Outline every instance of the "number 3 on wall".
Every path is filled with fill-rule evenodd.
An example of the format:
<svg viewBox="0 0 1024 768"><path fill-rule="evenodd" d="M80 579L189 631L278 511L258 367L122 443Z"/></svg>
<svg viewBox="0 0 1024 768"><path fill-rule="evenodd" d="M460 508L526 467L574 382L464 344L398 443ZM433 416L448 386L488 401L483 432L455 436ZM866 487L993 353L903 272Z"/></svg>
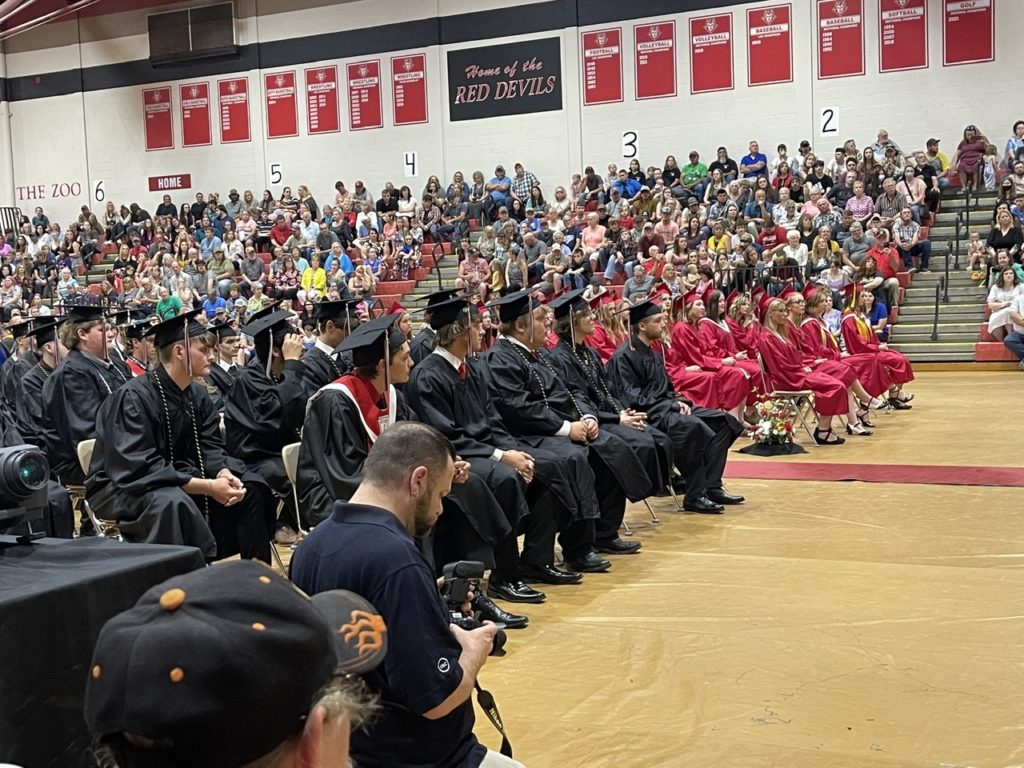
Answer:
<svg viewBox="0 0 1024 768"><path fill-rule="evenodd" d="M282 167L280 163L271 163L268 168L270 183L273 184L277 184L281 183L283 176L282 171Z"/></svg>
<svg viewBox="0 0 1024 768"><path fill-rule="evenodd" d="M624 159L634 159L637 155L637 149L636 144L638 137L637 133L634 131L624 131L622 135L622 155Z"/></svg>
<svg viewBox="0 0 1024 768"><path fill-rule="evenodd" d="M820 112L820 119L819 123L820 127L820 136L825 137L836 135L839 133L839 129L837 111L835 108L822 108Z"/></svg>

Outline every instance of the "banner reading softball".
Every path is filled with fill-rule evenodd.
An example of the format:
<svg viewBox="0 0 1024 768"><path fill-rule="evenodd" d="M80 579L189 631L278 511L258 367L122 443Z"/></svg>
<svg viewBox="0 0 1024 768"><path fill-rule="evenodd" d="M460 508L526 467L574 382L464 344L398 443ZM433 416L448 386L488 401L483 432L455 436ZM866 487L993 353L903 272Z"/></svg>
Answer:
<svg viewBox="0 0 1024 768"><path fill-rule="evenodd" d="M732 17L731 13L690 19L690 79L691 93L697 93L730 90L734 87L733 76L733 43L731 25Z"/></svg>
<svg viewBox="0 0 1024 768"><path fill-rule="evenodd" d="M818 36L817 34L818 78L823 79L861 75L865 74L864 49L864 29L862 0L817 0Z"/></svg>
<svg viewBox="0 0 1024 768"><path fill-rule="evenodd" d="M621 29L614 28L599 31L583 33L581 37L582 44L584 79L584 105L593 105L623 101L623 86L621 44Z"/></svg>
<svg viewBox="0 0 1024 768"><path fill-rule="evenodd" d="M677 94L676 73L675 21L664 21L655 23L634 26L635 77L636 99L649 99L675 96Z"/></svg>
<svg viewBox="0 0 1024 768"><path fill-rule="evenodd" d="M392 89L394 125L404 125L428 122L426 82L425 53L394 57L391 58Z"/></svg>
<svg viewBox="0 0 1024 768"><path fill-rule="evenodd" d="M791 82L793 78L791 23L791 6L787 4L751 9L747 9L748 49L748 85L753 86Z"/></svg>
<svg viewBox="0 0 1024 768"><path fill-rule="evenodd" d="M383 127L380 75L380 60L368 60L347 65L347 75L349 94L350 129L354 131Z"/></svg>
<svg viewBox="0 0 1024 768"><path fill-rule="evenodd" d="M880 0L879 11L879 59L881 72L889 72L924 68L928 66L927 19L927 0Z"/></svg>
<svg viewBox="0 0 1024 768"><path fill-rule="evenodd" d="M990 61L994 60L994 0L944 0L943 39L944 56L943 61L944 66Z"/></svg>

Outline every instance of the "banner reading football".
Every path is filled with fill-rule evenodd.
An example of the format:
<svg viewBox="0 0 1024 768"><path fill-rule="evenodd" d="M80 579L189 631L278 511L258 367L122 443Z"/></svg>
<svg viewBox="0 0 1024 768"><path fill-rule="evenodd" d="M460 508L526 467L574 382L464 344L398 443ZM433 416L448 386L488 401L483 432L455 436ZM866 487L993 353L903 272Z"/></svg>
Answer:
<svg viewBox="0 0 1024 768"><path fill-rule="evenodd" d="M817 0L818 36L817 34L818 79L825 79L861 75L865 73L863 8L861 0Z"/></svg>
<svg viewBox="0 0 1024 768"><path fill-rule="evenodd" d="M146 151L169 149L174 147L172 128L171 103L171 87L161 87L143 90L144 112L145 142Z"/></svg>
<svg viewBox="0 0 1024 768"><path fill-rule="evenodd" d="M338 70L336 66L305 69L305 80L307 107L307 127L309 135L340 132L340 111L338 93Z"/></svg>
<svg viewBox="0 0 1024 768"><path fill-rule="evenodd" d="M251 138L250 127L248 85L248 78L234 78L218 81L218 89L221 143L249 142Z"/></svg>
<svg viewBox="0 0 1024 768"><path fill-rule="evenodd" d="M791 5L780 5L747 10L748 48L748 85L753 86L791 82L793 78L791 23Z"/></svg>
<svg viewBox="0 0 1024 768"><path fill-rule="evenodd" d="M286 137L293 137L299 135L296 84L296 75L294 71L265 74L265 95L267 115L267 132L270 139Z"/></svg>
<svg viewBox="0 0 1024 768"><path fill-rule="evenodd" d="M623 101L621 41L621 29L616 28L592 32L581 34L584 77L584 105L592 105Z"/></svg>
<svg viewBox="0 0 1024 768"><path fill-rule="evenodd" d="M425 61L425 54L414 54L391 58L392 91L394 124L399 125L415 124L428 122Z"/></svg>
<svg viewBox="0 0 1024 768"><path fill-rule="evenodd" d="M888 72L924 68L928 66L927 22L927 0L880 0L879 11L879 51L881 72Z"/></svg>
<svg viewBox="0 0 1024 768"><path fill-rule="evenodd" d="M697 93L730 90L734 87L733 78L733 43L731 29L732 14L728 13L717 15L690 19L690 81L691 93Z"/></svg>
<svg viewBox="0 0 1024 768"><path fill-rule="evenodd" d="M994 58L994 0L944 0L943 43L944 55L943 66L992 61Z"/></svg>
<svg viewBox="0 0 1024 768"><path fill-rule="evenodd" d="M182 126L183 146L207 146L212 144L212 134L210 109L209 86L207 82L180 85L180 103Z"/></svg>
<svg viewBox="0 0 1024 768"><path fill-rule="evenodd" d="M674 96L677 94L676 75L675 21L661 22L634 26L635 76L636 99L649 99Z"/></svg>
<svg viewBox="0 0 1024 768"><path fill-rule="evenodd" d="M347 74L349 94L350 129L354 131L366 129L379 128L383 127L379 60L368 60L347 65Z"/></svg>

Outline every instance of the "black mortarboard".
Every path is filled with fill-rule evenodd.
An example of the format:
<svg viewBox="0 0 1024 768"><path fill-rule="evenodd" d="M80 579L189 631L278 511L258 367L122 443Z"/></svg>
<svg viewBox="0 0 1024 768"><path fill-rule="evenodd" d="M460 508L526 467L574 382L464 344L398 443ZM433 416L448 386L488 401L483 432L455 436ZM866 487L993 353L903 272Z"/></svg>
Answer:
<svg viewBox="0 0 1024 768"><path fill-rule="evenodd" d="M261 309L251 315L248 321L251 323L262 318L267 316L277 309L278 306L281 302L281 300L276 300L268 303Z"/></svg>
<svg viewBox="0 0 1024 768"><path fill-rule="evenodd" d="M124 327L125 336L130 339L140 340L147 336L149 328L153 327L149 320L140 320L130 323Z"/></svg>
<svg viewBox="0 0 1024 768"><path fill-rule="evenodd" d="M191 768L221 768L252 763L300 732L318 692L338 673L360 675L377 667L388 651L387 627L377 610L361 596L341 590L323 592L310 599L285 578L262 564L248 559L173 577L147 591L134 606L109 620L99 634L89 668L85 699L85 720L94 738L114 741L126 755L125 764L187 765ZM156 743L151 750L134 747L122 737L125 732L142 735Z"/></svg>
<svg viewBox="0 0 1024 768"><path fill-rule="evenodd" d="M394 355L406 341L405 336L393 326L394 316L384 315L377 317L362 325L337 347L339 352L350 352L354 366L375 365L383 359L385 354L384 345L385 333L388 343L388 356Z"/></svg>
<svg viewBox="0 0 1024 768"><path fill-rule="evenodd" d="M239 331L230 322L226 322L222 323L217 323L207 326L206 332L215 334L218 340L234 337L239 335Z"/></svg>
<svg viewBox="0 0 1024 768"><path fill-rule="evenodd" d="M438 330L459 320L468 308L470 312L472 318L472 311L476 307L464 298L455 298L433 305L430 310L430 317L428 323L432 329Z"/></svg>
<svg viewBox="0 0 1024 768"><path fill-rule="evenodd" d="M29 335L32 327L32 321L27 319L22 322L10 325L10 330L13 338L18 339Z"/></svg>
<svg viewBox="0 0 1024 768"><path fill-rule="evenodd" d="M357 298L356 300L321 301L313 305L312 318L318 321L335 320L341 320L345 318L347 313L352 320L356 317L356 309L362 300Z"/></svg>
<svg viewBox="0 0 1024 768"><path fill-rule="evenodd" d="M207 329L193 319L203 311L199 308L179 315L151 326L145 333L145 337L153 336L155 348L160 349L185 339L186 330L190 337L198 336L204 334Z"/></svg>
<svg viewBox="0 0 1024 768"><path fill-rule="evenodd" d="M549 303L554 312L555 319L567 317L571 311L582 311L589 308L588 303L581 298L586 289L575 289L564 294Z"/></svg>
<svg viewBox="0 0 1024 768"><path fill-rule="evenodd" d="M660 303L650 300L645 300L622 311L628 311L630 324L634 325L649 317L662 313L662 308Z"/></svg>
<svg viewBox="0 0 1024 768"><path fill-rule="evenodd" d="M446 289L431 293L421 297L420 300L426 299L426 305L425 310L432 311L434 306L447 301L455 296L459 292L455 289Z"/></svg>
<svg viewBox="0 0 1024 768"><path fill-rule="evenodd" d="M258 317L244 325L241 330L244 334L254 339L260 334L269 331L290 330L292 327L289 321L293 314L288 310L279 310L267 313L262 309Z"/></svg>
<svg viewBox="0 0 1024 768"><path fill-rule="evenodd" d="M37 344L42 345L54 341L56 333L58 327L65 322L64 319L55 319L48 318L44 319L37 319L31 322L31 329L24 333L24 335L36 337ZM29 326L27 322L20 325Z"/></svg>
<svg viewBox="0 0 1024 768"><path fill-rule="evenodd" d="M487 305L489 307L497 307L499 320L501 323L511 322L535 309L540 304L532 300L530 290L521 290L507 295Z"/></svg>
<svg viewBox="0 0 1024 768"><path fill-rule="evenodd" d="M109 318L112 323L119 326L128 323L131 317L131 313L130 310L124 309L109 314Z"/></svg>
<svg viewBox="0 0 1024 768"><path fill-rule="evenodd" d="M82 323L104 319L104 311L102 307L89 305L75 305L66 310L65 317L68 322L77 323Z"/></svg>

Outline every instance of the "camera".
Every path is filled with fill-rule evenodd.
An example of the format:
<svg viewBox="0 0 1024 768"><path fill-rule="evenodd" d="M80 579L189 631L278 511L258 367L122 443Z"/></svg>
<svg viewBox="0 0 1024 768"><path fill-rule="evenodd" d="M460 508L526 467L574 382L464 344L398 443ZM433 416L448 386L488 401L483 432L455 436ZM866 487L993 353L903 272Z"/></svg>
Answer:
<svg viewBox="0 0 1024 768"><path fill-rule="evenodd" d="M480 594L479 580L484 576L485 567L481 561L457 561L444 565L443 570L444 585L441 594L449 609L450 615L450 622L469 632L484 625L476 613L465 614L460 608L467 602L469 593ZM493 639L492 647L489 656L503 656L505 652L504 647L507 636L500 624Z"/></svg>
<svg viewBox="0 0 1024 768"><path fill-rule="evenodd" d="M0 449L0 532L25 522L29 532L25 539L37 538L44 534L33 534L30 523L44 518L44 511L48 502L47 491L50 469L48 461L44 453L33 445L23 444Z"/></svg>

